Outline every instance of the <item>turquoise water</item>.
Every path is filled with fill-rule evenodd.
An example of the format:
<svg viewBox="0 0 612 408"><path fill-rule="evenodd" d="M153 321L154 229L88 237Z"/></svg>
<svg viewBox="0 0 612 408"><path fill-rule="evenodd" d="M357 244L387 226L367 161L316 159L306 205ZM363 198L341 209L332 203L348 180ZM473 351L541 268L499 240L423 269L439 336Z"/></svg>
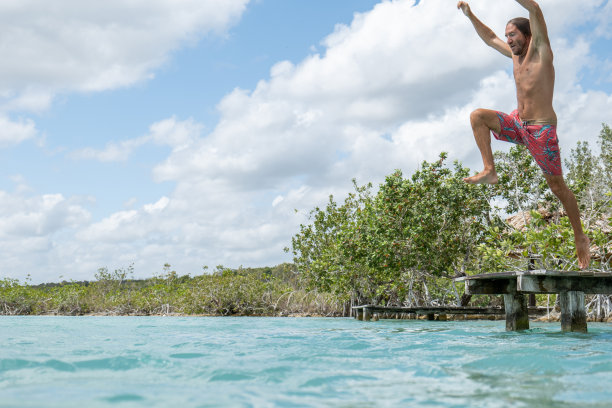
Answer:
<svg viewBox="0 0 612 408"><path fill-rule="evenodd" d="M612 325L590 323L588 334L563 334L558 324L536 323L530 331L519 333L505 332L504 321L442 322L382 320L378 322L361 322L351 319L299 318L130 317L0 317L0 407L205 407L209 406L264 407L330 406L335 407L529 407L612 406Z"/></svg>

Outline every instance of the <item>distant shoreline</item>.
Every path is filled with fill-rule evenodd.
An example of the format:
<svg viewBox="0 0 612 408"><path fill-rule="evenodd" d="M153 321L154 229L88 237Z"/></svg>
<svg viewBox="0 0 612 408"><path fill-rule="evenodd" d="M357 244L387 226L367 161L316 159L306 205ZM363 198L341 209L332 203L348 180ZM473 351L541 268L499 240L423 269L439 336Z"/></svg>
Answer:
<svg viewBox="0 0 612 408"><path fill-rule="evenodd" d="M296 313L286 314L280 313L276 315L268 314L235 314L231 315L211 314L192 314L176 313L154 314L125 314L97 312L96 313L78 314L57 314L53 313L33 314L12 315L9 316L27 317L41 316L44 317L166 317L170 318L175 317L237 317L278 318L352 318L348 316L301 313ZM449 315L447 319L438 321L474 321L479 320L486 321L503 320L506 318L502 315L491 315L487 316L477 315ZM560 313L552 311L549 316L543 316L529 320L536 322L556 322L560 321ZM401 318L401 319L386 318L380 320L426 320L426 316L422 316ZM586 319L589 322L612 323L612 317L605 319ZM1 316L8 316L10 315L0 315Z"/></svg>

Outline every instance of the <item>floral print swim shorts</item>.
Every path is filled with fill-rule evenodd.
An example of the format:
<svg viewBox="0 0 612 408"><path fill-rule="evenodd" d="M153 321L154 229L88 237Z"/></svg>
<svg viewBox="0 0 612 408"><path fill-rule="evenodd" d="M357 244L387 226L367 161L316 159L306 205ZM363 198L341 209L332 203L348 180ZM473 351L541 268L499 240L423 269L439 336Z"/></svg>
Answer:
<svg viewBox="0 0 612 408"><path fill-rule="evenodd" d="M519 117L518 110L514 110L510 115L498 111L497 114L500 121L501 133L492 132L495 138L502 141L507 141L512 143L525 145L539 166L545 174L552 175L562 175L562 170L558 140L556 133L556 125L550 124L532 124L528 121L523 122Z"/></svg>

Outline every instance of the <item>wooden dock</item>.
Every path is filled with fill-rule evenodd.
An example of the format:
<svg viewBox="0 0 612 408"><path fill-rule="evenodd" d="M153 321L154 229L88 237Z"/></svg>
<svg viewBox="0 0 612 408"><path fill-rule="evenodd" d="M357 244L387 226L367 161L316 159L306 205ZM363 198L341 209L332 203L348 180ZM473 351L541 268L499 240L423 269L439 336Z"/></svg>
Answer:
<svg viewBox="0 0 612 408"><path fill-rule="evenodd" d="M454 307L450 306L434 307L404 307L382 306L368 304L352 307L355 319L368 321L377 319L381 316L396 315L422 315L426 316L428 320L435 320L435 316L445 316L450 314L461 315L505 315L505 309L500 307ZM528 307L528 313L534 315L543 315L547 313L547 308L543 307Z"/></svg>
<svg viewBox="0 0 612 408"><path fill-rule="evenodd" d="M469 295L484 294L500 294L504 296L504 300L506 320L506 330L511 331L529 329L529 324L526 294L559 294L561 313L561 325L562 331L573 332L587 332L586 313L584 303L585 294L612 294L612 273L601 273L589 271L572 272L543 270L530 270L476 275L463 277L455 279L456 282L465 282L465 293Z"/></svg>

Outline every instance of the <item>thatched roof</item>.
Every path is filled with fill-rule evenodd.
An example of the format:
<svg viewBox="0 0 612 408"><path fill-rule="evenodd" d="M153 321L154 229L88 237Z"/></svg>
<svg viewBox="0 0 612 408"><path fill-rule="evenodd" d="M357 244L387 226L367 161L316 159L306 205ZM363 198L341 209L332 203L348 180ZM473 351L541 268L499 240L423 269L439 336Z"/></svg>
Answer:
<svg viewBox="0 0 612 408"><path fill-rule="evenodd" d="M516 230L520 231L524 231L532 218L531 211L523 211L506 219L507 224ZM602 217L589 225L589 227L599 229L608 236L612 236L612 225L609 218L603 215ZM553 222L567 215L565 211L557 211L553 212L543 208L539 208L537 211L547 223ZM592 259L596 260L600 260L600 248L596 245L592 244L590 248ZM608 254L612 253L612 241L609 241L605 249Z"/></svg>
<svg viewBox="0 0 612 408"><path fill-rule="evenodd" d="M531 210L520 212L506 219L506 223L507 223L515 229L521 231L525 229L525 226L532 220ZM557 222L561 218L567 216L567 213L564 211L551 211L545 208L540 207L537 211L547 223Z"/></svg>

